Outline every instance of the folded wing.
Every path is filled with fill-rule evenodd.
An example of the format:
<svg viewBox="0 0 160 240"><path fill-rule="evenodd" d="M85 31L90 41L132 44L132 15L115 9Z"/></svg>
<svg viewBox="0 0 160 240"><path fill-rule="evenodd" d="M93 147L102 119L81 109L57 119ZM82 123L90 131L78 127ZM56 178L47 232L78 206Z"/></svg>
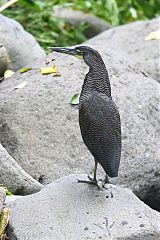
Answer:
<svg viewBox="0 0 160 240"><path fill-rule="evenodd" d="M92 93L85 97L83 97L83 101L80 102L79 115L79 120L82 137L84 142L93 156L101 165L107 174L111 177L115 177L118 175L118 171L120 162L121 150L121 129L120 118L118 110L115 104L112 99L113 98L108 97L104 94L96 92L92 92Z"/></svg>

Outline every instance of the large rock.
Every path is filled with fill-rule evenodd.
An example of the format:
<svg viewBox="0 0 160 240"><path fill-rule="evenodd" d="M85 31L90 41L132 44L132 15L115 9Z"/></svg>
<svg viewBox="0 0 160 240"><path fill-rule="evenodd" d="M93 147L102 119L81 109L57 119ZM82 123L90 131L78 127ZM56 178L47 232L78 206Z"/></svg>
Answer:
<svg viewBox="0 0 160 240"><path fill-rule="evenodd" d="M44 57L45 55L44 51L42 49L36 41L32 35L25 31L21 25L19 23L0 14L0 42L6 48L13 66L14 70L17 70L27 65L30 67L34 62L34 64Z"/></svg>
<svg viewBox="0 0 160 240"><path fill-rule="evenodd" d="M12 65L11 60L10 60L7 52L4 46L0 43L0 77L1 77L3 76L5 71L8 69L12 69Z"/></svg>
<svg viewBox="0 0 160 240"><path fill-rule="evenodd" d="M141 21L128 24L111 29L88 41L88 44L93 44L99 47L102 46L106 46L108 53L112 55L115 59L117 58L125 60L125 63L133 66L140 71L143 71L147 73L151 76L156 80L160 82L160 67L159 40L146 41L145 38L150 32L158 30L160 22L160 17L149 21Z"/></svg>
<svg viewBox="0 0 160 240"><path fill-rule="evenodd" d="M66 8L58 6L55 6L54 9L54 14L55 16L65 20L65 22L67 22L73 26L75 27L79 27L79 25L83 22L87 24L85 31L85 35L89 38L90 38L112 27L111 26L111 25L105 21L99 18L98 17L88 13L84 13L83 11L74 10L70 8Z"/></svg>
<svg viewBox="0 0 160 240"><path fill-rule="evenodd" d="M21 168L17 163L7 152L0 143L0 184L3 184L3 186L7 187L12 193L25 195L34 193L42 189L43 186L38 182L34 179Z"/></svg>
<svg viewBox="0 0 160 240"><path fill-rule="evenodd" d="M128 189L122 189L113 185L108 185L106 189L98 190L96 186L92 186L87 184L78 183L76 179L84 179L85 175L74 175L67 177L65 177L47 186L41 191L39 193L24 197L10 204L10 220L8 230L8 235L11 240L23 240L28 239L33 240L37 240L41 239L46 240L54 239L59 240L83 240L92 239L96 240L100 239L107 240L114 240L118 239L127 240L158 240L160 236L160 215L157 211L152 210L142 202Z"/></svg>
<svg viewBox="0 0 160 240"><path fill-rule="evenodd" d="M59 65L62 76L53 78L52 75L41 75L39 70L32 70L21 75L18 73L9 80L2 82L0 86L0 119L1 125L0 136L0 140L10 154L22 167L26 171L36 179L45 183L50 182L59 177L73 173L88 172L93 168L94 162L92 157L82 141L78 123L78 110L69 104L70 100L74 93L79 92L87 69L84 63L79 60L72 57L61 54L50 54L50 58L56 58L55 64ZM160 87L158 83L154 80L137 71L126 63L126 61L114 56L106 43L97 45L96 37L91 43L102 55L108 69L111 81L113 97L119 109L122 123L122 142L123 146L121 163L118 180L112 181L130 188L142 199L146 199L149 193L155 189L154 193L150 197L150 201L154 200L157 193L157 206L159 206L160 193L159 174L160 170L159 147L159 125ZM27 87L15 90L13 88L23 81L27 81Z"/></svg>

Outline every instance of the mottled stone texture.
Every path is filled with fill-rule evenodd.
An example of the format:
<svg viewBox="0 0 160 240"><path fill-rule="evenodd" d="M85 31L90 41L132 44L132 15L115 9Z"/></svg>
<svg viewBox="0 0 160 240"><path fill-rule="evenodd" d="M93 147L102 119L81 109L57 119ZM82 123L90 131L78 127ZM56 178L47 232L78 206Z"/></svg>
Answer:
<svg viewBox="0 0 160 240"><path fill-rule="evenodd" d="M17 163L7 152L3 147L4 146L0 145L0 184L3 184L3 186L7 187L12 193L25 195L34 193L42 189L43 186L38 182L34 179L21 168Z"/></svg>
<svg viewBox="0 0 160 240"><path fill-rule="evenodd" d="M1 124L0 129L0 140L9 153L21 166L26 171L36 179L44 183L50 182L62 176L74 173L90 172L93 168L94 162L92 157L82 141L78 123L78 109L69 104L71 98L76 92L80 92L84 77L88 69L83 62L70 56L54 53L48 56L51 59L56 58L54 64L58 65L62 77L52 77L52 75L41 75L40 70L34 70L21 74L19 73L0 84L0 120ZM111 182L130 188L142 199L146 199L146 194L155 189L157 202L159 198L160 188L159 182L160 174L159 141L160 135L159 129L160 117L159 111L160 101L160 90L159 83L133 67L122 57L117 48L117 56L115 55L114 48L110 48L105 37L106 32L103 39L103 34L87 43L98 50L102 56L108 69L112 87L112 92L113 98L117 105L121 116L122 128L122 156L119 177ZM27 81L26 88L14 90L14 87L23 81ZM43 60L39 66L45 65ZM150 201L154 200L152 193ZM153 21L147 21L149 25ZM105 173L101 171L101 176ZM101 41L97 40L101 37Z"/></svg>
<svg viewBox="0 0 160 240"><path fill-rule="evenodd" d="M53 239L60 240L64 239L67 240L96 240L100 239L107 240L116 240L120 239L127 240L158 240L160 235L160 214L151 209L138 199L130 190L117 187L111 184L107 185L107 189L98 190L96 186L77 182L77 179L85 179L85 175L70 175L59 180L47 186L40 192L20 199L11 203L10 206L11 212L8 230L9 236L11 240L23 240L27 239L32 240L40 240L38 239L49 240Z"/></svg>
<svg viewBox="0 0 160 240"><path fill-rule="evenodd" d="M25 31L21 25L17 22L16 21L4 16L0 13L0 42L7 50L8 54L13 66L14 70L17 70L25 66L31 67L34 64L43 58L44 58L45 54L44 52L32 35Z"/></svg>

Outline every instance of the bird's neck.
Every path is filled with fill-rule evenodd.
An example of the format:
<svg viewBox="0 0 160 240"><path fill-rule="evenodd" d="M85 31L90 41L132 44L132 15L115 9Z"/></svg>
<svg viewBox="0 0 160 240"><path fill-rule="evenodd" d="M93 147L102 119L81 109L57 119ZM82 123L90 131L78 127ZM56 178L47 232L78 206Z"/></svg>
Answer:
<svg viewBox="0 0 160 240"><path fill-rule="evenodd" d="M111 97L111 88L108 73L106 69L105 65L100 65L102 66L91 67L89 68L89 72L87 73L83 84L82 89L83 94L87 93L89 91L96 91L105 94L109 97Z"/></svg>

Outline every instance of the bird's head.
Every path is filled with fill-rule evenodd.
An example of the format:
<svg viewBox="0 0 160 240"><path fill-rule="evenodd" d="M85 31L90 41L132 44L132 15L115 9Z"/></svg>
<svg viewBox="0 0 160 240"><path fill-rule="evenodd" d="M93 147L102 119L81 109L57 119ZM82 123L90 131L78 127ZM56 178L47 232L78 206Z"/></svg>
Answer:
<svg viewBox="0 0 160 240"><path fill-rule="evenodd" d="M57 47L49 47L49 49L51 49L53 51L62 53L74 56L75 57L82 59L86 62L87 65L92 66L90 65L94 62L98 62L96 63L100 62L98 61L103 62L101 57L99 53L95 50L90 47L86 46L80 46L73 48Z"/></svg>

